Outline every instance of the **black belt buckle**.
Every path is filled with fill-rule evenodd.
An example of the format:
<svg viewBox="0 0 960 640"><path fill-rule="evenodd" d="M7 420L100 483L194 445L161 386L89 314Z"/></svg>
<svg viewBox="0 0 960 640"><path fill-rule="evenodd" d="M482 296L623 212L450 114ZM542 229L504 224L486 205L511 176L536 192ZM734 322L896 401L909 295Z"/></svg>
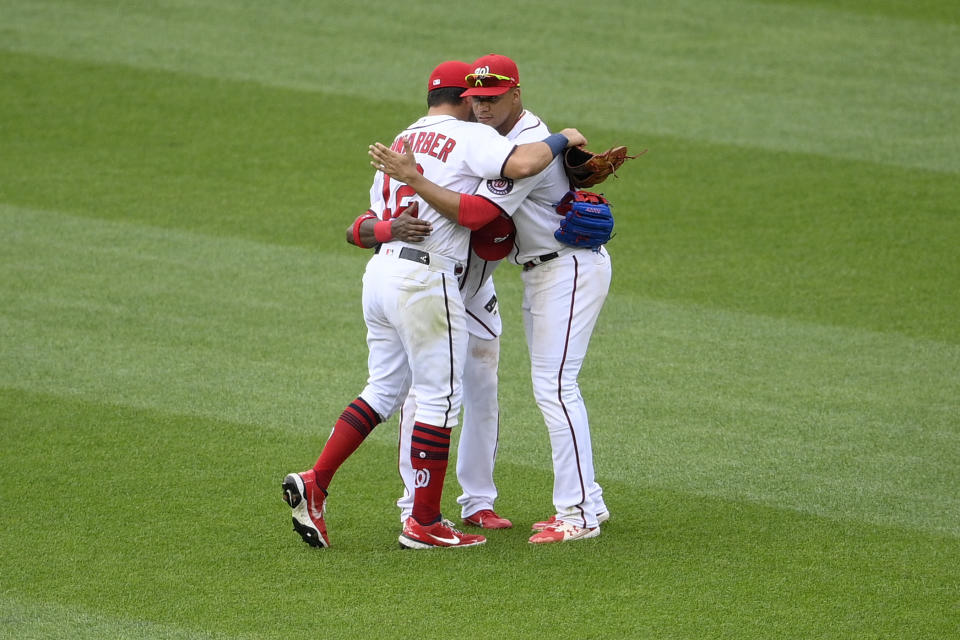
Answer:
<svg viewBox="0 0 960 640"><path fill-rule="evenodd" d="M424 265L430 265L430 258L429 253L408 247L404 247L400 249L399 258L408 260L420 263Z"/></svg>
<svg viewBox="0 0 960 640"><path fill-rule="evenodd" d="M541 264L559 257L558 252L553 252L551 253L542 255L537 257L530 261L526 262L523 266L524 271L529 270Z"/></svg>

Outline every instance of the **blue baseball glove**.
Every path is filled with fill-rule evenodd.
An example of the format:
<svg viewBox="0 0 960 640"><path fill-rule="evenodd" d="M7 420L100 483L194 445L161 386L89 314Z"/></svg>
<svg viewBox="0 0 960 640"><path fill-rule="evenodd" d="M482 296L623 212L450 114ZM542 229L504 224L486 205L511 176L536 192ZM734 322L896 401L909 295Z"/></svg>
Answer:
<svg viewBox="0 0 960 640"><path fill-rule="evenodd" d="M612 236L614 221L609 201L602 195L586 191L578 190L568 192L556 206L556 211L565 217L554 234L556 239L568 245L594 249L608 242Z"/></svg>

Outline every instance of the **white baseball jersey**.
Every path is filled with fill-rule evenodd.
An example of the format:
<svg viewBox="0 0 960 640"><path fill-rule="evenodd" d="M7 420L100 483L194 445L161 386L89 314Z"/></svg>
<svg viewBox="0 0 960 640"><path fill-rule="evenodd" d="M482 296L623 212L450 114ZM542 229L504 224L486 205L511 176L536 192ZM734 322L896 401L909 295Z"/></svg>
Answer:
<svg viewBox="0 0 960 640"><path fill-rule="evenodd" d="M484 176L501 175L505 164L515 145L491 128L478 123L462 121L450 116L424 116L398 135L391 146L392 150L403 153L403 139L409 140L421 172L437 185L463 193L473 193ZM416 195L413 189L381 172L377 172L370 193L371 210L383 220L389 220L414 199L419 201L419 218L432 224L432 232L423 242L410 245L419 250L444 256L459 262L466 261L469 250L470 230L445 218ZM405 244L395 240L384 246Z"/></svg>
<svg viewBox="0 0 960 640"><path fill-rule="evenodd" d="M363 309L369 353L367 385L360 396L385 420L398 410L411 387L416 397L416 421L448 429L457 424L461 404L463 367L467 351L467 316L459 286L464 264L468 259L470 231L442 216L421 199L419 203L419 217L432 223L432 233L419 243L406 243L396 240L381 244L369 261L363 279ZM403 139L410 140L420 170L429 179L448 188L472 192L484 175L499 175L515 145L484 125L461 121L451 116L425 116L395 138L392 148L403 152ZM371 210L383 220L391 219L416 196L411 188L377 171L370 194Z"/></svg>
<svg viewBox="0 0 960 640"><path fill-rule="evenodd" d="M561 216L555 212L555 206L570 188L569 181L563 169L562 155L558 155L545 170L534 176L520 180L500 178L486 180L478 187L476 194L491 200L512 217L517 229L514 249L509 258L512 263L522 265L535 258L555 252L568 253L572 248L556 240L553 234L560 224ZM506 137L517 144L541 141L551 134L539 117L525 110L519 120Z"/></svg>

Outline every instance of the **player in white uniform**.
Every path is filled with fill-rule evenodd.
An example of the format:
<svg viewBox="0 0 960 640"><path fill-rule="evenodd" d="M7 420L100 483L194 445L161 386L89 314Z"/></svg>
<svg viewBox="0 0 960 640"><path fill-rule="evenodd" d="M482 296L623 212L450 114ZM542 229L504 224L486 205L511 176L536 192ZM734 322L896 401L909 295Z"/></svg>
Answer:
<svg viewBox="0 0 960 640"><path fill-rule="evenodd" d="M363 312L367 330L369 376L363 392L343 411L312 470L287 475L282 484L284 498L293 510L293 527L310 546L329 547L324 511L328 487L336 471L378 424L394 414L412 386L416 395L415 423L411 440L411 462L416 480L412 516L405 521L399 543L409 548L473 546L485 542L484 536L461 533L441 517L440 505L449 449L450 429L456 425L460 409L462 375L467 342L465 310L456 280L468 255L470 230L456 223L457 215L446 216L421 203L418 216L432 226L431 234L415 245L394 239L382 243L368 263L363 279ZM428 81L428 114L399 134L392 145L399 150L405 142L416 154L418 169L441 187L473 193L483 176L491 173L517 177L532 175L546 167L565 145L586 143L576 130L565 130L569 134L517 147L487 127L467 121L470 103L459 98L460 88L441 87L445 74L463 74L463 64L451 62L439 66ZM388 225L414 199L413 189L378 171L370 191L370 211Z"/></svg>
<svg viewBox="0 0 960 640"><path fill-rule="evenodd" d="M492 273L504 255L494 256L484 253L490 260L482 258L476 251L483 251L478 245L475 232L472 239L473 250L460 280L460 289L463 296L467 315L468 351L463 376L463 423L459 435L456 475L462 491L457 501L461 506L461 516L464 524L487 529L501 529L513 527L511 521L497 514L493 507L498 495L493 475L499 439L498 370L502 325ZM409 397L401 410L399 471L407 489L397 503L401 510L401 520L409 516L413 499L413 477L409 453L409 434L413 424L411 413L414 397ZM512 247L511 241L503 250Z"/></svg>
<svg viewBox="0 0 960 640"><path fill-rule="evenodd" d="M408 175L410 184L430 204L443 211L457 210L462 215L478 216L488 207L500 208L512 217L517 229L516 245L510 261L523 267L523 314L535 397L543 415L551 442L554 472L554 516L533 525L532 543L560 542L599 536L599 525L610 517L594 472L591 438L587 413L577 380L599 312L608 292L612 271L609 256L603 246L595 250L566 246L553 237L561 219L554 207L571 187L558 158L541 174L521 180L494 177L483 182L472 197L455 194L430 183L427 176L412 176L400 156L378 149L374 159L399 176ZM474 97L474 113L479 122L489 125L516 142L542 138L549 132L541 120L523 108L520 97L519 76L515 62L503 56L489 55L476 60L471 78L475 85L463 95Z"/></svg>
<svg viewBox="0 0 960 640"><path fill-rule="evenodd" d="M498 263L512 251L515 228L508 218L502 216L482 230L471 234L471 253L460 279L459 287L464 300L469 338L463 377L463 422L459 436L456 475L463 492L458 498L464 524L487 529L512 528L512 523L495 512L494 506L498 493L493 475L499 436L498 367L502 325L492 274ZM415 394L410 392L400 410L398 470L404 485L404 495L396 502L401 511L401 522L405 522L412 512L415 478L410 457L410 446L416 405ZM430 224L405 213L392 220L391 231L393 236L411 243L421 242L430 232ZM378 218L367 215L362 216L347 229L347 242L362 247L375 246L377 242L374 227Z"/></svg>

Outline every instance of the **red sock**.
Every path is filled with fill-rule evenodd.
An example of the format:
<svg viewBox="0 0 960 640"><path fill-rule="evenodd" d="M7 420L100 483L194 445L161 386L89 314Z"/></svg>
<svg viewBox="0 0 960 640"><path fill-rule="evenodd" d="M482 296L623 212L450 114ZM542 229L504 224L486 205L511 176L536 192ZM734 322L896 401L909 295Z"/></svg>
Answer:
<svg viewBox="0 0 960 640"><path fill-rule="evenodd" d="M332 433L313 468L317 484L326 491L335 473L343 463L359 446L382 419L360 396L345 409L336 423Z"/></svg>
<svg viewBox="0 0 960 640"><path fill-rule="evenodd" d="M412 433L411 460L414 471L414 502L411 515L421 524L428 525L441 520L441 500L448 459L450 440L450 429L443 428L416 422Z"/></svg>

